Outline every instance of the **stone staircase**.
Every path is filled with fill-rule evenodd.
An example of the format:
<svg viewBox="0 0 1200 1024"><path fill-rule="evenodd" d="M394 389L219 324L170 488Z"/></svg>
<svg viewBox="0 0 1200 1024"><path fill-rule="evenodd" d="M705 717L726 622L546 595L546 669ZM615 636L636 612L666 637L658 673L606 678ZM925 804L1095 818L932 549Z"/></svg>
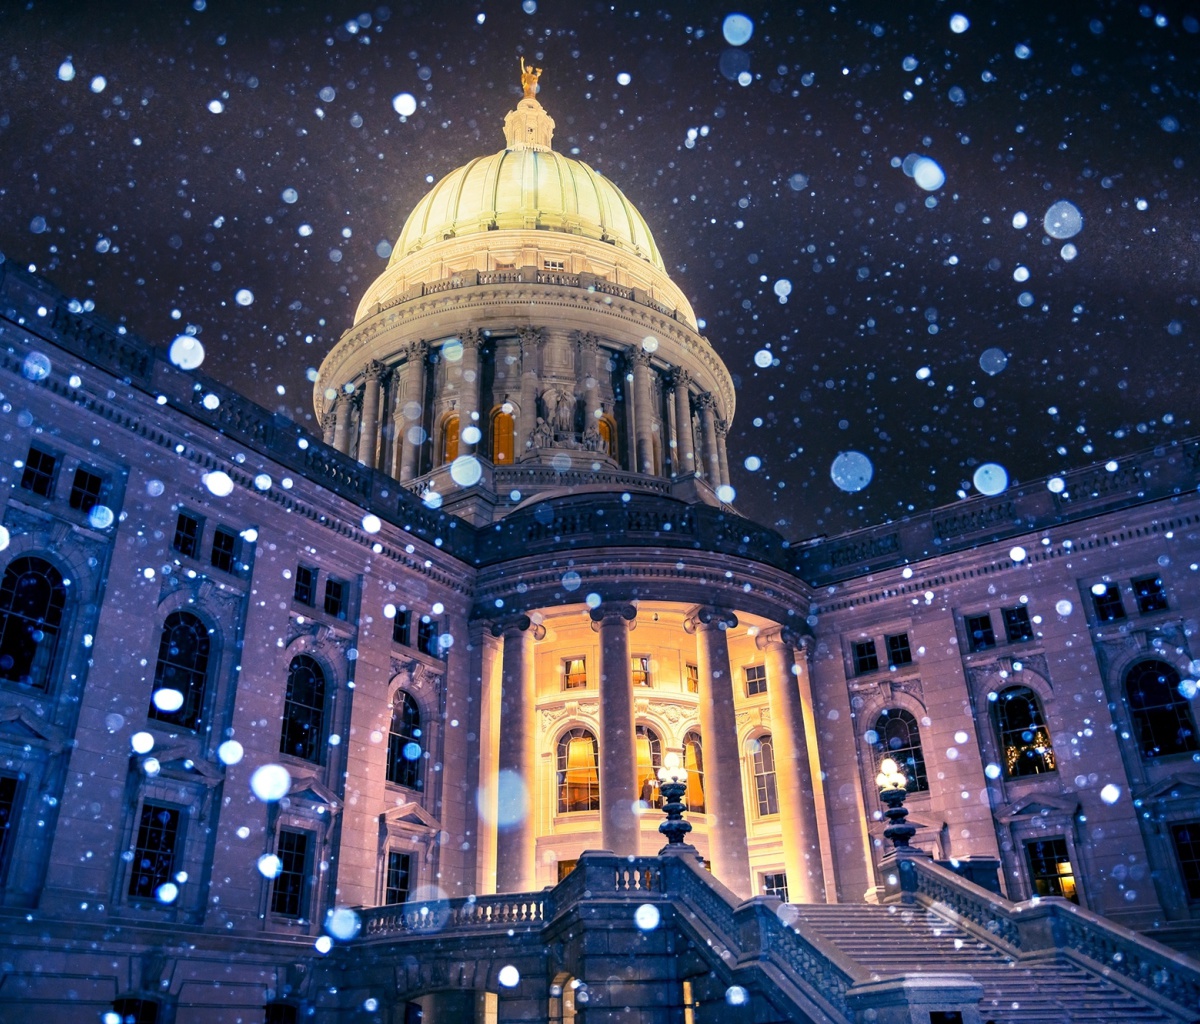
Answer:
<svg viewBox="0 0 1200 1024"><path fill-rule="evenodd" d="M1020 959L957 925L935 911L920 905L835 904L786 906L786 921L803 934L816 934L877 977L924 971L971 974L985 989L979 1008L982 1020L1001 1024L1110 1024L1115 1021L1172 1024L1184 1018L1165 1012L1093 972L1086 971L1062 957Z"/></svg>

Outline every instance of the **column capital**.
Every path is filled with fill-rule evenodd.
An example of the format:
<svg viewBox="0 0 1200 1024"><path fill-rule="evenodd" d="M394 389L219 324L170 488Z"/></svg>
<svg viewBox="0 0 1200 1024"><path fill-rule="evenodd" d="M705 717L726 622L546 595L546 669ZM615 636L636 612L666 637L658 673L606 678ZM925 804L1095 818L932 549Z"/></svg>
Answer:
<svg viewBox="0 0 1200 1024"><path fill-rule="evenodd" d="M619 622L634 623L637 616L637 607L631 603L614 601L606 601L589 611L593 631L598 631L600 625L605 622Z"/></svg>
<svg viewBox="0 0 1200 1024"><path fill-rule="evenodd" d="M627 349L625 355L627 361L631 369L638 367L649 368L651 360L648 352L639 347Z"/></svg>
<svg viewBox="0 0 1200 1024"><path fill-rule="evenodd" d="M477 351L482 348L487 339L481 330L474 328L469 328L461 333L461 341L464 347L473 349Z"/></svg>
<svg viewBox="0 0 1200 1024"><path fill-rule="evenodd" d="M690 610L684 621L684 629L689 635L705 629L717 629L726 630L734 628L739 624L736 614L729 610L716 608L711 606L698 606Z"/></svg>
<svg viewBox="0 0 1200 1024"><path fill-rule="evenodd" d="M372 360L365 365L363 375L366 382L381 382L390 374L390 368L380 361L376 360Z"/></svg>
<svg viewBox="0 0 1200 1024"><path fill-rule="evenodd" d="M582 351L587 352L597 352L599 345L599 339L593 332L573 331L572 337Z"/></svg>
<svg viewBox="0 0 1200 1024"><path fill-rule="evenodd" d="M409 362L418 361L423 361L429 350L429 341L422 339L411 342L405 349L405 353Z"/></svg>
<svg viewBox="0 0 1200 1024"><path fill-rule="evenodd" d="M667 383L670 388L675 389L683 388L685 391L689 388L691 381L691 377L687 370L681 367L675 367L667 379Z"/></svg>
<svg viewBox="0 0 1200 1024"><path fill-rule="evenodd" d="M703 412L712 413L716 407L714 396L709 392L702 392L696 398L697 404Z"/></svg>
<svg viewBox="0 0 1200 1024"><path fill-rule="evenodd" d="M493 637L514 637L526 631L530 632L535 640L539 640L545 637L546 633L545 627L533 621L530 616L522 613L491 620L490 631Z"/></svg>
<svg viewBox="0 0 1200 1024"><path fill-rule="evenodd" d="M755 644L758 650L765 650L782 647L789 648L796 650L803 648L811 638L788 626L781 625L762 630L755 638Z"/></svg>
<svg viewBox="0 0 1200 1024"><path fill-rule="evenodd" d="M545 342L545 329L529 326L527 327L518 327L517 332L523 355L527 352L534 353Z"/></svg>
<svg viewBox="0 0 1200 1024"><path fill-rule="evenodd" d="M716 417L715 420L715 427L718 437L719 438L723 439L727 436L728 428L728 423L724 418Z"/></svg>

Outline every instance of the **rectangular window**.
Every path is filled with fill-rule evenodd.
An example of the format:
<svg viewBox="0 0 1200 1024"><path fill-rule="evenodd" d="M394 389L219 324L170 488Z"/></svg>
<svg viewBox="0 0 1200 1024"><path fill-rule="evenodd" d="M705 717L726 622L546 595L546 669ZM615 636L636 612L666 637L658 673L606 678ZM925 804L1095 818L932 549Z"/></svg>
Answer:
<svg viewBox="0 0 1200 1024"><path fill-rule="evenodd" d="M417 650L422 653L435 658L439 656L438 623L424 615L418 623L417 634Z"/></svg>
<svg viewBox="0 0 1200 1024"><path fill-rule="evenodd" d="M211 554L211 564L220 571L232 573L236 570L236 561L239 544L239 534L227 527L217 527L214 533Z"/></svg>
<svg viewBox="0 0 1200 1024"><path fill-rule="evenodd" d="M300 565L296 568L294 596L295 601L308 607L313 607L316 600L318 576L318 569L306 566Z"/></svg>
<svg viewBox="0 0 1200 1024"><path fill-rule="evenodd" d="M969 645L971 651L979 651L995 647L995 637L989 613L978 615L965 617L965 622Z"/></svg>
<svg viewBox="0 0 1200 1024"><path fill-rule="evenodd" d="M69 499L70 507L87 514L98 504L103 487L104 478L81 467L76 469Z"/></svg>
<svg viewBox="0 0 1200 1024"><path fill-rule="evenodd" d="M57 460L55 456L36 447L30 447L26 458L20 486L24 489L44 497L52 497L55 472Z"/></svg>
<svg viewBox="0 0 1200 1024"><path fill-rule="evenodd" d="M685 691L691 693L699 693L699 677L698 666L693 664L685 664Z"/></svg>
<svg viewBox="0 0 1200 1024"><path fill-rule="evenodd" d="M173 549L187 557L197 557L199 552L202 522L199 518L184 512L179 512L175 533L172 544Z"/></svg>
<svg viewBox="0 0 1200 1024"><path fill-rule="evenodd" d="M761 874L761 887L763 895L776 896L784 902L788 901L787 879L785 871Z"/></svg>
<svg viewBox="0 0 1200 1024"><path fill-rule="evenodd" d="M889 666L896 667L911 664L913 660L912 653L907 632L898 634L885 636Z"/></svg>
<svg viewBox="0 0 1200 1024"><path fill-rule="evenodd" d="M576 859L571 859L567 860L559 860L557 863L557 880L561 882L574 870L578 862Z"/></svg>
<svg viewBox="0 0 1200 1024"><path fill-rule="evenodd" d="M563 663L563 689L569 689L586 688L587 684L586 661L584 657L565 659Z"/></svg>
<svg viewBox="0 0 1200 1024"><path fill-rule="evenodd" d="M1033 894L1040 896L1061 896L1078 904L1078 896L1065 838L1057 838L1026 842L1025 847Z"/></svg>
<svg viewBox="0 0 1200 1024"><path fill-rule="evenodd" d="M1097 583L1091 589L1093 603L1096 616L1100 621L1116 621L1125 619L1126 615L1118 584Z"/></svg>
<svg viewBox="0 0 1200 1024"><path fill-rule="evenodd" d="M766 734L753 743L752 762L755 783L758 817L778 814L778 799L772 737Z"/></svg>
<svg viewBox="0 0 1200 1024"><path fill-rule="evenodd" d="M2 882L16 833L19 781L15 776L0 775L0 882Z"/></svg>
<svg viewBox="0 0 1200 1024"><path fill-rule="evenodd" d="M874 640L858 641L853 644L853 653L855 673L859 675L877 670L879 666L879 661Z"/></svg>
<svg viewBox="0 0 1200 1024"><path fill-rule="evenodd" d="M1168 610L1168 604L1163 584L1161 578L1156 575L1137 577L1132 580L1133 589L1139 612L1143 614Z"/></svg>
<svg viewBox="0 0 1200 1024"><path fill-rule="evenodd" d="M402 904L408 902L411 889L411 854L389 851L388 856L385 901L386 905Z"/></svg>
<svg viewBox="0 0 1200 1024"><path fill-rule="evenodd" d="M1200 822L1189 822L1171 825L1171 832L1180 869L1189 902L1200 902Z"/></svg>
<svg viewBox="0 0 1200 1024"><path fill-rule="evenodd" d="M394 643L410 647L411 641L411 612L406 609L397 609L393 622L392 639Z"/></svg>
<svg viewBox="0 0 1200 1024"><path fill-rule="evenodd" d="M309 869L308 865L311 833L281 828L276 846L276 855L280 862L279 872L272 884L270 903L272 912L286 917L299 918L304 916Z"/></svg>
<svg viewBox="0 0 1200 1024"><path fill-rule="evenodd" d="M745 666L744 670L746 691L748 697L767 692L767 685L765 665Z"/></svg>
<svg viewBox="0 0 1200 1024"><path fill-rule="evenodd" d="M565 269L565 261L559 260L546 259L543 262L544 269L552 271L561 271Z"/></svg>
<svg viewBox="0 0 1200 1024"><path fill-rule="evenodd" d="M342 581L330 578L326 581L324 601L324 610L326 614L342 619L346 619L347 613L348 584Z"/></svg>
<svg viewBox="0 0 1200 1024"><path fill-rule="evenodd" d="M142 806L133 855L129 887L129 896L152 899L160 886L171 880L173 875L180 816L179 809L146 802Z"/></svg>
<svg viewBox="0 0 1200 1024"><path fill-rule="evenodd" d="M1006 635L1009 643L1025 642L1031 640L1034 634L1027 607L1022 604L1014 607L1002 609L1002 613Z"/></svg>
<svg viewBox="0 0 1200 1024"><path fill-rule="evenodd" d="M652 685L650 667L650 658L646 656L632 656L631 661L632 684L636 687L648 687Z"/></svg>

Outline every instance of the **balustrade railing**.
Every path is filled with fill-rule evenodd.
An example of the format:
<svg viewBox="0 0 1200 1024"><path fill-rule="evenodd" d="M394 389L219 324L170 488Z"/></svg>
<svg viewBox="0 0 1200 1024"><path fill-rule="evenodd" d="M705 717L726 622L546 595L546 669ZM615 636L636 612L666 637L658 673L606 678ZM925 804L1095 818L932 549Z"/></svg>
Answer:
<svg viewBox="0 0 1200 1024"><path fill-rule="evenodd" d="M492 927L511 928L515 925L534 925L539 929L546 919L545 893L524 893L520 894L502 894L446 900L417 901L391 906L363 909L359 911L362 926L361 934L367 938L395 937L452 931L486 929Z"/></svg>

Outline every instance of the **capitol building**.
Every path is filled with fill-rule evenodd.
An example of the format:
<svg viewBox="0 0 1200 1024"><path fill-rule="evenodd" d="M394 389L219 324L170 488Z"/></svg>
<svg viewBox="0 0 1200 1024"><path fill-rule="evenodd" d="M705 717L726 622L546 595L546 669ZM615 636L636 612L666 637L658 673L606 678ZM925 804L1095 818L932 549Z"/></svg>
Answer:
<svg viewBox="0 0 1200 1024"><path fill-rule="evenodd" d="M0 1021L289 1024L302 1021L656 1024L827 1022L1192 1021L1200 1010L1200 736L1196 733L1200 578L1200 440L1183 442L844 535L793 544L734 505L726 440L739 398L729 372L664 263L647 221L612 181L554 149L554 118L536 99L537 70L523 68L524 96L503 121L504 146L437 181L401 227L390 260L321 364L313 396L321 438L205 376L197 341L158 348L81 307L11 261L0 262L3 505L0 595ZM901 770L913 845L896 851L876 776L885 757ZM689 835L663 850L664 783L678 777Z"/></svg>

